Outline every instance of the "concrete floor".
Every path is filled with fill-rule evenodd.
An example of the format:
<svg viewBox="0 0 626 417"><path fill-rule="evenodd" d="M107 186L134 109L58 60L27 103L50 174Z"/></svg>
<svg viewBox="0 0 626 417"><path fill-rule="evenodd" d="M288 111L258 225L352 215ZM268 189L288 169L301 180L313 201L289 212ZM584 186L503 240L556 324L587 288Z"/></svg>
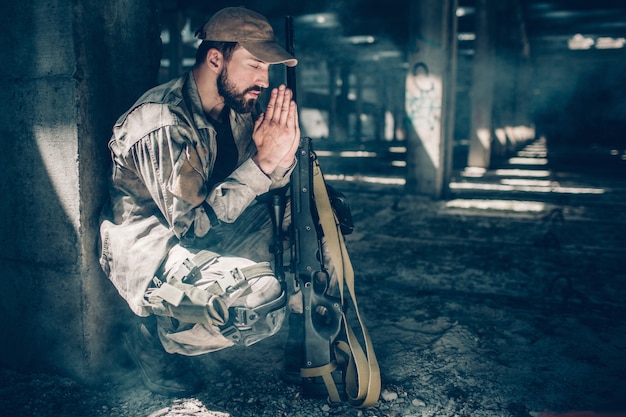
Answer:
<svg viewBox="0 0 626 417"><path fill-rule="evenodd" d="M364 410L302 398L296 387L285 385L280 378L285 331L250 348L235 348L191 360L207 386L196 397L172 399L152 394L142 386L136 373L129 367L101 387L83 387L66 379L49 376L2 373L5 383L0 391L0 407L16 415L59 416L293 416L429 416L548 417L559 413L587 411L586 416L626 417L626 273L623 268L626 257L626 163L620 153L598 147L579 150L548 150L542 141L528 145L519 155L486 172L456 171L449 200L439 201L403 195L401 186L332 181L348 195L357 229L346 240L356 273L358 302L375 345L383 380L383 397L375 408Z"/></svg>

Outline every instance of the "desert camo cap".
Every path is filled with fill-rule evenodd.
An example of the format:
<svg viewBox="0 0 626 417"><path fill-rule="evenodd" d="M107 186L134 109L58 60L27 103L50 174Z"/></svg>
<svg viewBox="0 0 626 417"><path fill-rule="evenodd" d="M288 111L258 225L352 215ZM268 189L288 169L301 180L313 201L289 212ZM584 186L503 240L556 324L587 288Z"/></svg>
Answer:
<svg viewBox="0 0 626 417"><path fill-rule="evenodd" d="M244 7L227 7L215 13L196 35L199 39L224 42L237 42L258 59L269 64L277 64L282 63L290 67L297 66L298 60L277 44L273 30L266 18L260 14Z"/></svg>

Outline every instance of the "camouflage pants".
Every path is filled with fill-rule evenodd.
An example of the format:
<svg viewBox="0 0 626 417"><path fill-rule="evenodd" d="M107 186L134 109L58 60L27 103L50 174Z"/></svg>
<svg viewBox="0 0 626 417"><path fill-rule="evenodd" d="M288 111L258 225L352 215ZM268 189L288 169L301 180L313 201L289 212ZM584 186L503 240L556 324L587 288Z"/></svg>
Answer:
<svg viewBox="0 0 626 417"><path fill-rule="evenodd" d="M286 289L278 280L269 266L274 256L269 250L274 238L272 222L267 205L259 202L249 207L234 223L221 225L211 231L206 240L191 247L182 243L172 248L156 277L156 285L146 293L146 302L157 318L159 337L166 351L186 355L197 355L222 349L237 344L250 345L274 334L280 330L286 313ZM202 259L203 265L197 265L198 259Z"/></svg>

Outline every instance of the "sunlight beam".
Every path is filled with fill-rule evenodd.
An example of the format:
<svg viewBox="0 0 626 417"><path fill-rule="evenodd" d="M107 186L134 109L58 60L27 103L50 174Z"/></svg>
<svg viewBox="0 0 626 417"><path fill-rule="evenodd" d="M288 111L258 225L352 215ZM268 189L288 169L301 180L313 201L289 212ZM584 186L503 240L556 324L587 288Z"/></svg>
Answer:
<svg viewBox="0 0 626 417"><path fill-rule="evenodd" d="M549 177L551 173L549 170L532 170L510 169L495 169L495 175L509 177L509 176L516 177L535 177L533 178L542 177Z"/></svg>
<svg viewBox="0 0 626 417"><path fill-rule="evenodd" d="M540 202L509 200L465 199L455 199L446 203L447 208L479 209L484 210L495 210L521 212L542 212L545 208L545 204Z"/></svg>
<svg viewBox="0 0 626 417"><path fill-rule="evenodd" d="M556 193L557 194L604 194L606 190L602 188L582 187L572 187L550 186L549 187L525 185L498 184L488 183L452 182L450 185L450 189L459 190L472 190L489 191L512 192L514 191L521 192Z"/></svg>
<svg viewBox="0 0 626 417"><path fill-rule="evenodd" d="M546 158L528 157L513 157L508 160L508 163L512 165L546 165L548 164L548 160Z"/></svg>
<svg viewBox="0 0 626 417"><path fill-rule="evenodd" d="M46 127L40 126L33 126L34 134L41 158L56 195L64 209L68 219L71 219L74 229L78 232L80 225L80 217L75 214L80 212L79 202L79 185L77 181L69 181L70 178L78 178L78 163L77 159L78 151L75 145L72 145L72 152L74 156L69 156L68 151L69 147L65 143L61 144L56 142L67 141L67 138L75 138L76 134L76 130L69 126ZM63 163L71 160L74 163Z"/></svg>
<svg viewBox="0 0 626 417"><path fill-rule="evenodd" d="M331 174L324 174L324 178L328 180L344 181L349 182L362 182L375 184L390 185L405 185L407 181L403 178L381 177L366 176L354 175L345 175L341 174L337 175Z"/></svg>

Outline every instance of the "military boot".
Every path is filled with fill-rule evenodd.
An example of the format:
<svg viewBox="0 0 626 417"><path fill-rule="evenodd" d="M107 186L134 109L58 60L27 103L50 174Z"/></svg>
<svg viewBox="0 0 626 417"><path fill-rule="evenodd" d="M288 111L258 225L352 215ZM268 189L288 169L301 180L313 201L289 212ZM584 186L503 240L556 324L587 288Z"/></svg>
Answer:
<svg viewBox="0 0 626 417"><path fill-rule="evenodd" d="M131 327L124 335L124 344L127 352L139 371L145 386L152 391L167 396L182 396L191 394L197 391L199 387L199 380L189 367L179 355L167 353L163 348L156 334L156 328L152 333L145 324L142 323Z"/></svg>

